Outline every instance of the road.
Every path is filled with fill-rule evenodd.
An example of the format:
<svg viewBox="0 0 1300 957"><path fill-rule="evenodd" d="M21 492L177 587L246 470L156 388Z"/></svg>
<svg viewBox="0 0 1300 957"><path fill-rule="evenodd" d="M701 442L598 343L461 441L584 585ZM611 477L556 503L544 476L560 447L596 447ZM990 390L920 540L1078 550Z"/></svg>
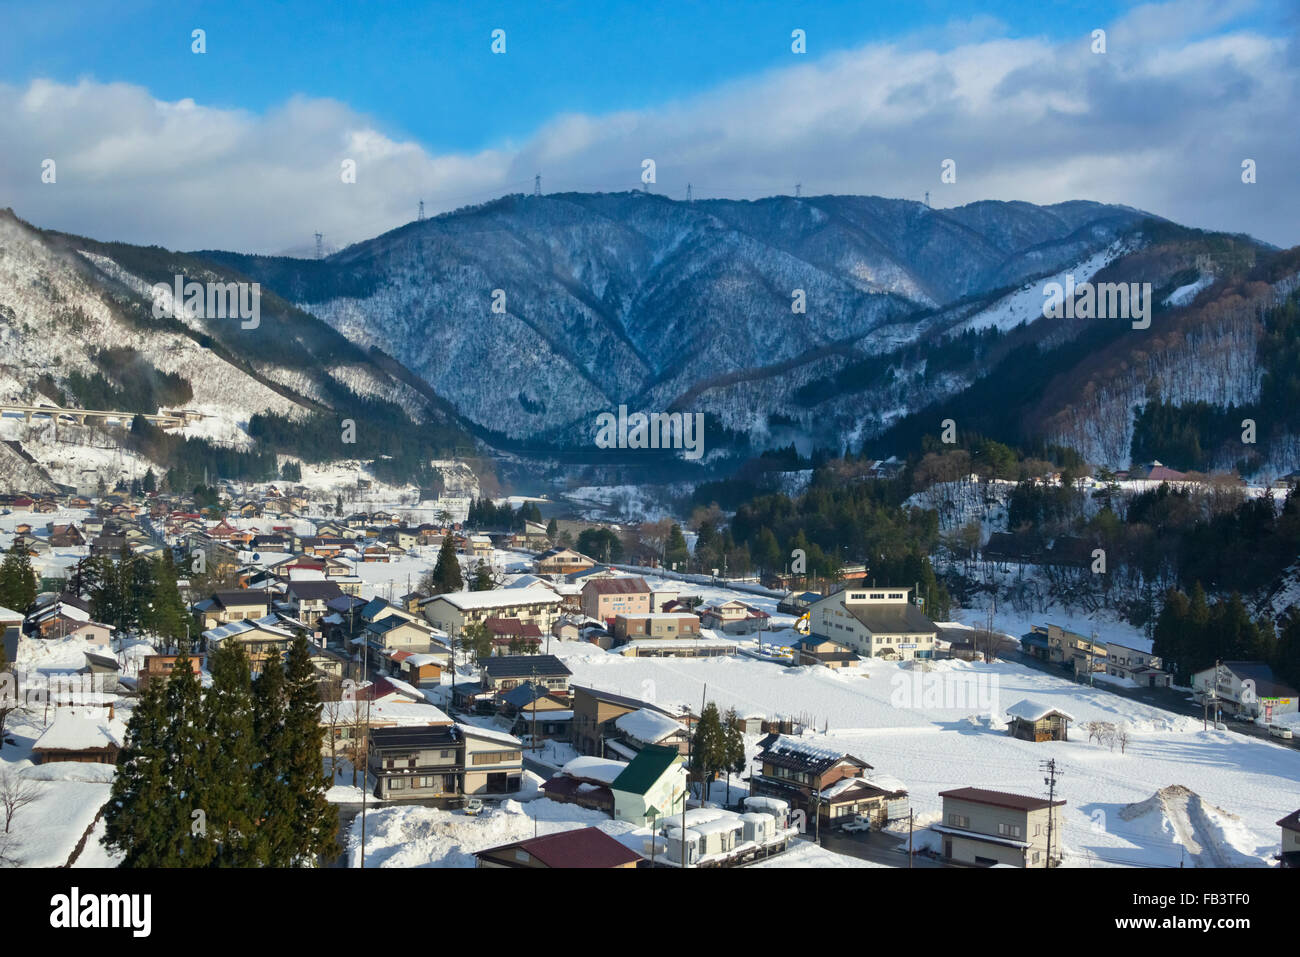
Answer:
<svg viewBox="0 0 1300 957"><path fill-rule="evenodd" d="M896 834L886 834L875 831L869 833L828 830L821 832L821 845L832 852L871 861L885 866L903 868L908 868L908 855L899 849L900 839ZM942 868L948 865L924 855L913 855L912 868Z"/></svg>

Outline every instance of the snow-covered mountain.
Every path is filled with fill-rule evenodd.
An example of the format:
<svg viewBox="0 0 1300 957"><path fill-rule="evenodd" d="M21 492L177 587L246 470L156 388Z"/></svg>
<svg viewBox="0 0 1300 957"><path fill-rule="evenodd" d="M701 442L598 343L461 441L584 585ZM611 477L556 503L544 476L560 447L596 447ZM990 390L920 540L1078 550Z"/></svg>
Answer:
<svg viewBox="0 0 1300 957"><path fill-rule="evenodd" d="M12 413L0 416L7 483L33 491L52 483L77 486L140 476L150 466L164 469L172 463L159 450L187 437L210 451L223 449L280 463L300 458L301 449L250 434L250 421L261 413L291 429L315 417L350 417L361 423L386 405L406 411L411 425L454 421L421 382L408 383L328 327L264 290L256 329L236 318L154 317L153 283L173 284L176 274L201 283L241 281L225 268L157 248L111 244L39 230L3 209L0 213L0 404L67 406L154 414L162 406L190 409L203 415L163 439L127 441L129 422L80 424ZM320 460L359 458L354 448L340 442L335 451L318 449ZM449 424L449 443L470 438ZM85 403L77 395L103 398ZM241 460L225 458L237 471Z"/></svg>
<svg viewBox="0 0 1300 957"><path fill-rule="evenodd" d="M624 403L650 411L673 407L715 413L727 426L760 436L770 428L762 407L742 397L756 378L797 385L809 376L806 367L878 351L882 344L913 341L935 312L1095 258L1150 216L1129 208L1077 201L1046 207L990 201L944 211L907 201L855 196L682 202L632 193L516 196L406 226L318 261L209 252L197 254L249 274L354 340L396 355L478 428L509 440L544 438L567 445L589 442L594 415Z"/></svg>

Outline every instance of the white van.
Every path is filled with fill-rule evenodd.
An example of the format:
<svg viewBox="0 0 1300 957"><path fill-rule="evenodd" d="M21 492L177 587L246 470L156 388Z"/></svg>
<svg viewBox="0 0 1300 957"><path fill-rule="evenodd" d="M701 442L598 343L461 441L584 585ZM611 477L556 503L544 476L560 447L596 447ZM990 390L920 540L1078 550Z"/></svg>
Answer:
<svg viewBox="0 0 1300 957"><path fill-rule="evenodd" d="M1283 739L1292 739L1294 735L1291 729L1287 726L1276 724L1270 724L1268 727L1269 735L1275 737Z"/></svg>

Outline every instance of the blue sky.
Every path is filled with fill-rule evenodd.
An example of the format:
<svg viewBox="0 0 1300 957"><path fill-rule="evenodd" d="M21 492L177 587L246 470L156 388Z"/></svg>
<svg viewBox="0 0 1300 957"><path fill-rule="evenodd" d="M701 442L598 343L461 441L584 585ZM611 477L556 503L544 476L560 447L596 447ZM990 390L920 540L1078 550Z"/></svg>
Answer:
<svg viewBox="0 0 1300 957"><path fill-rule="evenodd" d="M564 112L599 113L652 106L791 62L790 32L805 29L810 61L866 43L931 31L916 41L947 48L980 35L1071 37L1086 33L1127 6L1116 2L1025 2L1006 5L990 18L988 3L865 2L663 2L391 3L306 3L47 2L10 4L0 42L0 78L16 85L38 76L72 82L85 77L138 84L164 100L191 98L210 105L264 112L293 94L337 99L371 116L393 133L413 136L432 149L471 150L530 135L545 118ZM198 26L207 31L208 55L198 58L190 52L190 32ZM507 56L490 54L490 34L495 27L507 30Z"/></svg>
<svg viewBox="0 0 1300 957"><path fill-rule="evenodd" d="M1300 244L1300 142L1293 119L1300 111L1299 5L1292 0L1164 0L1149 4L1052 2L991 4L914 2L395 4L47 2L0 5L0 200L36 224L107 238L191 248L225 247L271 252L301 247L318 228L338 247L413 219L420 198L432 213L530 187L533 173L542 173L544 191L637 188L643 159L657 161L656 192L681 199L689 182L698 197L752 198L777 193L862 193L918 199L931 190L936 207L1000 198L1046 203L1078 198L1129 204L1191 225L1251 233L1280 245ZM1258 182L1245 188L1238 171L1245 158L1258 163ZM1093 29L1106 29L1108 50L1097 56L1088 46ZM506 55L490 53L491 31L506 29ZM790 33L806 30L808 54L792 54ZM956 160L957 182L940 184L940 163ZM206 30L207 53L191 53L190 33ZM356 183L340 183L340 163L356 162ZM41 181L45 160L57 161L57 184Z"/></svg>

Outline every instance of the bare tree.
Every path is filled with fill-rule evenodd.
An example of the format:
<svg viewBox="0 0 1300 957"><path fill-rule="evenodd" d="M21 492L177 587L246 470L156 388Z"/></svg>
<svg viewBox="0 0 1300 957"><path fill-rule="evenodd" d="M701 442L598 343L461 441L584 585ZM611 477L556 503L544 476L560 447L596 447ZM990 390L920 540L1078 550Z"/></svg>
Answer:
<svg viewBox="0 0 1300 957"><path fill-rule="evenodd" d="M41 782L24 777L14 768L8 767L0 772L0 813L3 813L3 832L9 834L12 821L18 810L32 803L40 797L43 789Z"/></svg>

